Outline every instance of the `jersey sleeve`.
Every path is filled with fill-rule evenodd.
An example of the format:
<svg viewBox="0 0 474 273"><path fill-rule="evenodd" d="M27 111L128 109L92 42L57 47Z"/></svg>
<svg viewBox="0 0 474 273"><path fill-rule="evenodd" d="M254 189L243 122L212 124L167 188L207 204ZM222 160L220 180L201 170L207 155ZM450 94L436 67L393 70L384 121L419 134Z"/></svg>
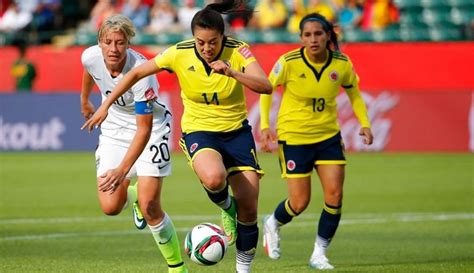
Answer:
<svg viewBox="0 0 474 273"><path fill-rule="evenodd" d="M342 86L344 87L345 91L349 98L355 114L361 126L369 128L371 127L370 121L368 116L368 112L364 101L361 95L358 82L359 82L359 78L356 73L351 62L349 60L347 67L344 80Z"/></svg>
<svg viewBox="0 0 474 273"><path fill-rule="evenodd" d="M154 75L152 75L144 78L140 80L132 86L131 90L132 90L134 97L134 101L136 102L145 101L149 101L153 100L157 98L158 90L158 84L156 79Z"/></svg>
<svg viewBox="0 0 474 273"><path fill-rule="evenodd" d="M170 71L174 71L173 66L175 62L176 52L177 54L177 49L176 45L173 46L168 48L156 56L155 56L154 60L156 64L160 69L164 69Z"/></svg>
<svg viewBox="0 0 474 273"><path fill-rule="evenodd" d="M351 61L349 60L347 63L346 67L342 84L342 87L346 88L350 88L354 86L357 86L359 81L359 78L355 70Z"/></svg>
<svg viewBox="0 0 474 273"><path fill-rule="evenodd" d="M158 96L158 91L159 85L155 75L153 73L152 75L142 78L131 87L132 95L133 93L133 98L135 102L144 102L156 100ZM147 59L141 54L135 51L134 51L132 55L136 60L135 68L138 66L142 65L147 62Z"/></svg>
<svg viewBox="0 0 474 273"><path fill-rule="evenodd" d="M251 63L256 61L256 59L250 49L248 45L248 44L243 43L245 44L242 45L238 48L236 53L240 62L242 67L245 67Z"/></svg>
<svg viewBox="0 0 474 273"><path fill-rule="evenodd" d="M152 75L142 79L133 85L131 89L134 97L135 105L135 114L149 114L153 113L153 106L152 102L157 99L158 89L158 83L154 75Z"/></svg>
<svg viewBox="0 0 474 273"><path fill-rule="evenodd" d="M271 83L274 90L280 85L284 84L286 80L286 62L283 57L280 57L276 63L274 65L268 77L270 82Z"/></svg>
<svg viewBox="0 0 474 273"><path fill-rule="evenodd" d="M271 83L274 91L279 85L281 85L285 82L286 66L286 62L282 56L274 65L272 69L269 74L269 80ZM263 129L270 128L270 114L272 103L272 94L269 95L265 94L260 95L260 111L261 115L260 120L260 128Z"/></svg>
<svg viewBox="0 0 474 273"><path fill-rule="evenodd" d="M261 130L265 129L270 128L270 112L272 104L272 94L261 94L260 97L260 128Z"/></svg>
<svg viewBox="0 0 474 273"><path fill-rule="evenodd" d="M88 72L90 69L91 64L92 66L93 59L91 55L91 48L87 48L86 51L85 49L81 55L81 62L85 70L86 69Z"/></svg>

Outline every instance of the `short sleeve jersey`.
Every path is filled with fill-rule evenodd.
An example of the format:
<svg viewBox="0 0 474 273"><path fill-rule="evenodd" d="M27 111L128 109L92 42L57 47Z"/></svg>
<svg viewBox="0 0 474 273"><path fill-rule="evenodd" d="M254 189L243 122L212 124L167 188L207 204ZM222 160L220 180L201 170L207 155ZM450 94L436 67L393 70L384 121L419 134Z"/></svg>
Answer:
<svg viewBox="0 0 474 273"><path fill-rule="evenodd" d="M247 117L247 112L243 85L233 78L213 72L207 63L197 52L194 40L188 40L177 44L167 49L155 57L155 61L158 67L176 73L181 87L181 95L184 107L184 111L181 122L181 126L184 133L188 133L196 131L227 132L240 128ZM256 60L246 43L225 36L222 48L216 58L228 62L233 69L243 72L248 65Z"/></svg>
<svg viewBox="0 0 474 273"><path fill-rule="evenodd" d="M158 100L158 91L159 85L155 76L149 76L142 79L135 84L113 103L109 110L109 114L104 122L101 126L102 130L114 130L120 128L124 128L135 131L136 129L135 102L141 102L146 101L150 112L153 112L154 117L153 126L153 130L158 130L164 121L168 119L169 112L164 104ZM127 72L147 61L145 57L132 49L127 49L126 63L120 75L116 77L112 77L107 69L99 46L95 45L86 49L82 54L81 60L84 67L94 80L100 91L102 96L102 101L104 101L108 95Z"/></svg>
<svg viewBox="0 0 474 273"><path fill-rule="evenodd" d="M337 120L337 111L336 98L340 91L340 87L344 87L352 102L354 110L362 126L370 127L367 112L358 88L358 77L349 58L341 53L330 51L326 63L318 64L311 62L306 55L304 48L300 48L289 52L281 56L270 73L269 79L274 88L281 85L283 89L282 101L278 115L277 130L279 139L291 144L307 144L319 142L334 136L340 129Z"/></svg>

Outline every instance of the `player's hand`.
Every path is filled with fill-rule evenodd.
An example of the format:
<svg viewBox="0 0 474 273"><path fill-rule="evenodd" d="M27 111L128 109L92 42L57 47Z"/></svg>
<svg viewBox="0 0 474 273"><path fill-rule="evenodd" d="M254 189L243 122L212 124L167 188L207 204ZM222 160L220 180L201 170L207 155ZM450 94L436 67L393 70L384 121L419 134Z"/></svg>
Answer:
<svg viewBox="0 0 474 273"><path fill-rule="evenodd" d="M98 108L96 112L92 115L92 117L85 122L81 128L81 130L87 128L90 133L94 128L98 128L106 118L108 114L108 109L102 105L102 106Z"/></svg>
<svg viewBox="0 0 474 273"><path fill-rule="evenodd" d="M81 112L83 116L86 120L90 119L92 115L93 115L95 111L95 107L94 106L91 102L90 100L86 100L88 101L84 103L81 103Z"/></svg>
<svg viewBox="0 0 474 273"><path fill-rule="evenodd" d="M374 138L370 128L364 127L363 126L360 130L359 135L362 136L363 140L363 143L367 145L371 145L373 142L373 140Z"/></svg>
<svg viewBox="0 0 474 273"><path fill-rule="evenodd" d="M262 129L260 133L260 139L261 145L260 147L262 151L267 152L271 152L271 145L272 143L276 143L276 138L275 134L273 134L269 128L265 128L267 129Z"/></svg>
<svg viewBox="0 0 474 273"><path fill-rule="evenodd" d="M101 175L100 177L104 179L99 183L98 187L99 191L106 192L110 192L108 193L113 194L118 188L122 183L126 177L126 173L121 170L118 168L114 169L112 169Z"/></svg>
<svg viewBox="0 0 474 273"><path fill-rule="evenodd" d="M230 63L227 61L218 60L209 64L212 70L216 73L228 76L229 77L233 77L234 73L234 71L231 67Z"/></svg>

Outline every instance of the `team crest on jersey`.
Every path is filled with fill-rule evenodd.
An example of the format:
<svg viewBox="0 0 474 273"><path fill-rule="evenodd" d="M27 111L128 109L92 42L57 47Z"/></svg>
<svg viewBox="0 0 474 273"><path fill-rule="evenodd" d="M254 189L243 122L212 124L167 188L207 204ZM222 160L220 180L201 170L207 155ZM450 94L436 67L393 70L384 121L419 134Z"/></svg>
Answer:
<svg viewBox="0 0 474 273"><path fill-rule="evenodd" d="M246 59L247 59L254 56L250 50L250 49L246 47L242 47L238 50L241 55Z"/></svg>
<svg viewBox="0 0 474 273"><path fill-rule="evenodd" d="M190 153L192 153L197 149L198 145L198 143L193 143L190 148Z"/></svg>
<svg viewBox="0 0 474 273"><path fill-rule="evenodd" d="M289 160L288 162L287 160L287 168L289 171L293 171L295 169L296 165L296 164L293 160Z"/></svg>
<svg viewBox="0 0 474 273"><path fill-rule="evenodd" d="M337 81L339 77L338 73L335 71L331 71L329 75L330 79L333 81Z"/></svg>
<svg viewBox="0 0 474 273"><path fill-rule="evenodd" d="M153 100L157 98L157 97L153 89L154 88L150 88L146 91L145 92L145 98L148 100Z"/></svg>

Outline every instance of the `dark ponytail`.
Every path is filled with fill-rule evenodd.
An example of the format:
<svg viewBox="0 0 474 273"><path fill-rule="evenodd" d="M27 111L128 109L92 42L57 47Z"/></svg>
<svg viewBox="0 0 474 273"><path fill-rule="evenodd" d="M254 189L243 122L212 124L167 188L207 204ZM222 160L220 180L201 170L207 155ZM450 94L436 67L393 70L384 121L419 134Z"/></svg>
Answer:
<svg viewBox="0 0 474 273"><path fill-rule="evenodd" d="M235 10L237 8L245 1L242 0L224 0L220 2L217 2L206 5L205 9L211 9L216 11L222 14L225 14Z"/></svg>
<svg viewBox="0 0 474 273"><path fill-rule="evenodd" d="M212 29L217 30L220 34L224 34L225 26L224 21L221 14L226 14L232 12L243 4L245 4L245 0L222 0L224 1L209 4L203 9L196 13L192 20L191 25L191 30L193 34L196 27L207 29Z"/></svg>
<svg viewBox="0 0 474 273"><path fill-rule="evenodd" d="M300 37L303 33L303 31L304 25L308 22L319 22L327 33L329 33L329 41L327 44L327 48L330 49L337 51L340 51L339 48L338 42L337 35L334 29L334 25L326 19L323 15L316 13L312 13L307 15L300 21L299 27L300 31ZM331 43L333 47L332 49L331 47Z"/></svg>

